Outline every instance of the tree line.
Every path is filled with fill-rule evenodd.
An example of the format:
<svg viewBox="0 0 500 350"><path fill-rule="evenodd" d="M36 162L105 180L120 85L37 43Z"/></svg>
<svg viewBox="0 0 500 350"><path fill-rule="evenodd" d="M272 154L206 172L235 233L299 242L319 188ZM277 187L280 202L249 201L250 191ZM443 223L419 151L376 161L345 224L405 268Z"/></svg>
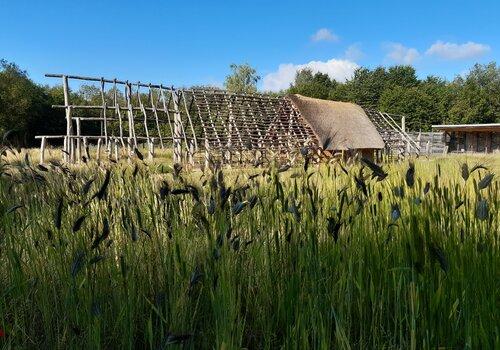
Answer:
<svg viewBox="0 0 500 350"><path fill-rule="evenodd" d="M324 73L315 73L308 69L298 71L290 88L275 94L280 95L295 93L311 97L356 103L364 107L407 116L407 127L412 130L429 130L432 124L446 123L455 124L500 122L500 69L495 62L484 65L475 64L465 76L458 76L450 81L435 76L419 79L414 68L410 66L377 67L373 69L365 68L357 69L352 78L344 82L337 82ZM27 72L14 63L0 60L0 135L12 130L10 137L16 140L18 144L26 146L36 145L34 136L38 134L60 134L65 132L64 111L51 108L53 104L64 104L63 91L61 85L51 86L37 84L30 79ZM260 79L255 69L247 64L230 66L231 72L226 78L224 86L229 91L250 93L257 92L257 84ZM83 102L101 98L99 91L91 86L83 85L78 90L70 92L72 101Z"/></svg>

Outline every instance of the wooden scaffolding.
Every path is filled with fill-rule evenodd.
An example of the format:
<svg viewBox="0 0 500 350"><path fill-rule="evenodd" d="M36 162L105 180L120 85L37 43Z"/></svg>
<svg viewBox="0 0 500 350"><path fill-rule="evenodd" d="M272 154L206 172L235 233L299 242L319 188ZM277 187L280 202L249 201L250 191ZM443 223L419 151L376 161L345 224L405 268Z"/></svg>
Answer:
<svg viewBox="0 0 500 350"><path fill-rule="evenodd" d="M108 158L117 160L123 157L142 157L138 145L144 145L150 159L155 156L155 148L172 149L173 163L189 163L202 162L206 165L215 158L224 163L254 161L268 152L278 155L288 155L304 146L317 143L315 135L298 111L287 98L258 94L236 94L216 89L177 89L171 86L111 79L54 74L47 74L46 77L61 78L65 104L52 107L65 110L66 124L66 134L37 136L41 141L41 162L45 162L45 152L48 140L63 139L63 160L70 163L91 159L90 145L95 146L95 158L99 159L103 150ZM82 99L71 93L70 83L83 84L94 84L94 95L92 99Z"/></svg>

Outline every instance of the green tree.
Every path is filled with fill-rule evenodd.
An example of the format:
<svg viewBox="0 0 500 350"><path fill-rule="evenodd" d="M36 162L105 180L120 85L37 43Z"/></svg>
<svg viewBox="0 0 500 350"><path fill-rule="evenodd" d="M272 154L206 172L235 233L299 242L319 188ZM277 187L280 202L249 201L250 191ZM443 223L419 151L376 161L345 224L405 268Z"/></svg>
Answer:
<svg viewBox="0 0 500 350"><path fill-rule="evenodd" d="M387 76L387 72L385 68L381 67L377 67L376 69L372 70L365 68L359 68L355 71L352 79L346 82L344 88L339 88L330 95L335 99L353 102L365 107L376 109L381 95L386 86Z"/></svg>
<svg viewBox="0 0 500 350"><path fill-rule="evenodd" d="M320 72L313 74L312 70L308 68L304 68L306 69L299 70L296 74L294 82L289 89L288 92L292 94L299 94L310 97L324 99L328 99L331 91L334 89L337 83L334 80L330 79L328 75Z"/></svg>
<svg viewBox="0 0 500 350"><path fill-rule="evenodd" d="M51 105L54 101L53 97L46 92L45 88L34 83L29 78L26 72L20 69L16 64L8 62L4 60L0 60L0 133L4 133L9 130L14 130L17 141L20 145L33 145L35 134L40 134L52 132L57 129L61 120L61 113L53 112Z"/></svg>
<svg viewBox="0 0 500 350"><path fill-rule="evenodd" d="M232 73L227 76L225 81L224 86L229 92L240 93L254 93L258 91L256 85L260 78L257 74L256 70L248 64L236 65L238 64L231 64L230 66Z"/></svg>
<svg viewBox="0 0 500 350"><path fill-rule="evenodd" d="M406 125L408 129L416 131L429 131L434 119L434 109L432 97L430 96L418 87L409 87L395 86L394 88L384 90L379 103L381 111L393 114L407 116Z"/></svg>
<svg viewBox="0 0 500 350"><path fill-rule="evenodd" d="M481 123L500 122L500 68L493 62L486 65L476 64L470 71L465 78L457 77L450 86L455 92L447 121L450 123Z"/></svg>

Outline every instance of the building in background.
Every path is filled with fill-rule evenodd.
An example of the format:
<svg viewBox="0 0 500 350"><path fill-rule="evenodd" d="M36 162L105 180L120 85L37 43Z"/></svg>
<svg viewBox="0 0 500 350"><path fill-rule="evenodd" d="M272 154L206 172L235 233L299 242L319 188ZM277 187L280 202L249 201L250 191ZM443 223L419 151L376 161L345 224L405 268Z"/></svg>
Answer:
<svg viewBox="0 0 500 350"><path fill-rule="evenodd" d="M444 132L444 140L448 148L448 152L481 152L488 153L500 151L500 123L492 123L490 124L469 124L447 125L433 125L432 127L434 131L440 131Z"/></svg>

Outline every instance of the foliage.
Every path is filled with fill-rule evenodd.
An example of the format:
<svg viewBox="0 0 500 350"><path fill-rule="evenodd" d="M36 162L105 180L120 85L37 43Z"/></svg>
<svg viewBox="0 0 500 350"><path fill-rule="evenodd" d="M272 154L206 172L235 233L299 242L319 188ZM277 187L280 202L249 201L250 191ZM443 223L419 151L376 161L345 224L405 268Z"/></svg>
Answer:
<svg viewBox="0 0 500 350"><path fill-rule="evenodd" d="M62 113L53 112L51 108L52 104L58 102L56 94L51 94L51 90L40 86L32 82L29 78L26 72L21 70L16 64L8 62L4 60L0 60L0 133L4 133L9 130L13 130L15 133L11 139L15 139L19 144L31 144L36 133L52 133L62 127L64 121Z"/></svg>
<svg viewBox="0 0 500 350"><path fill-rule="evenodd" d="M225 81L224 86L228 91L236 93L254 93L258 91L256 85L260 78L257 74L254 68L247 64L238 65L234 64L230 64L230 68L233 72L227 76Z"/></svg>
<svg viewBox="0 0 500 350"><path fill-rule="evenodd" d="M322 99L328 99L330 91L336 87L337 83L329 78L327 74L321 73L320 72L313 74L312 70L307 68L301 70L296 73L295 82L289 89L289 93L294 94L300 94L306 96Z"/></svg>
<svg viewBox="0 0 500 350"><path fill-rule="evenodd" d="M342 83L336 82L323 73L314 74L309 70L304 70L297 73L295 80L287 92L301 94L309 97L326 98L333 100L354 102L364 107L407 116L407 126L413 130L430 130L432 124L447 123L487 123L500 121L500 69L494 62L487 65L476 64L464 78L458 77L451 82L432 76L422 80L418 79L415 69L409 66L378 67L372 70L367 68L360 68L355 71L352 79Z"/></svg>
<svg viewBox="0 0 500 350"><path fill-rule="evenodd" d="M354 348L365 349L425 349L448 348L492 349L500 346L498 294L500 183L490 173L500 169L458 165L457 158L439 161L420 159L410 164L390 164L381 169L368 161L364 170L360 165L332 164L306 170L293 167L230 171L214 173L168 171L142 163L96 164L94 160L81 170L54 163L45 169L31 165L30 157L15 153L9 160L4 159L0 179L0 327L5 334L0 343L4 348L162 348L176 344L188 349Z"/></svg>

